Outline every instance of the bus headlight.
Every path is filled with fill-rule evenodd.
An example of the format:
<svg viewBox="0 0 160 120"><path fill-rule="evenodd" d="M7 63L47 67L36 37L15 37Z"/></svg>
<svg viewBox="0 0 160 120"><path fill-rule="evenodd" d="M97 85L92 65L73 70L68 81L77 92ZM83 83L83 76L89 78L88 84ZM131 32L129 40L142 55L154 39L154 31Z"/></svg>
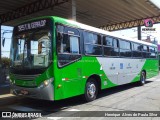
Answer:
<svg viewBox="0 0 160 120"><path fill-rule="evenodd" d="M46 80L43 82L46 87L49 83L49 80Z"/></svg>
<svg viewBox="0 0 160 120"><path fill-rule="evenodd" d="M42 82L42 85L41 83L40 88L46 87L47 86L51 83L53 82L53 78L49 78L51 79L48 79Z"/></svg>

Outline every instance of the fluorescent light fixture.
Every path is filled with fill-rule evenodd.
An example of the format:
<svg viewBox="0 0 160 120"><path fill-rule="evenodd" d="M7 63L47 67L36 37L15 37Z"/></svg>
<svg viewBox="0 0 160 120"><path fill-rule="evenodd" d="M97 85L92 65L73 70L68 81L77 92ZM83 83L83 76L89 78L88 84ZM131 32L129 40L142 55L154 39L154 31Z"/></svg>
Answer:
<svg viewBox="0 0 160 120"><path fill-rule="evenodd" d="M158 0L148 0L151 2L160 9L160 1Z"/></svg>

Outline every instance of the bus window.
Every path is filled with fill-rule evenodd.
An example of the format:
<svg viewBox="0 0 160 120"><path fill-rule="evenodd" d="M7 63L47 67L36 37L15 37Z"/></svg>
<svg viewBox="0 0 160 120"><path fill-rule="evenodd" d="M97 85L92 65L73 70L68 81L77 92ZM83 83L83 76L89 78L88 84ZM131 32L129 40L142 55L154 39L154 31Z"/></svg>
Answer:
<svg viewBox="0 0 160 120"><path fill-rule="evenodd" d="M120 54L121 57L131 57L132 53L131 55L131 43L123 40L119 40Z"/></svg>
<svg viewBox="0 0 160 120"><path fill-rule="evenodd" d="M132 56L135 57L142 57L142 46L140 44L136 43L132 43Z"/></svg>
<svg viewBox="0 0 160 120"><path fill-rule="evenodd" d="M113 48L111 47L104 47L104 55L107 56L112 56L112 54Z"/></svg>
<svg viewBox="0 0 160 120"><path fill-rule="evenodd" d="M85 45L85 53L91 55L101 55L102 53L102 48L100 46L92 45Z"/></svg>
<svg viewBox="0 0 160 120"><path fill-rule="evenodd" d="M142 45L142 52L143 58L149 58L149 53L150 55L149 51L149 47L145 45Z"/></svg>
<svg viewBox="0 0 160 120"><path fill-rule="evenodd" d="M58 52L63 53L78 54L79 54L79 38L75 36L72 36L65 34L63 38L63 42L61 42L61 45L57 48Z"/></svg>
<svg viewBox="0 0 160 120"><path fill-rule="evenodd" d="M108 36L107 38L106 36L103 42L103 45L108 46L112 46L112 44L113 38Z"/></svg>
<svg viewBox="0 0 160 120"><path fill-rule="evenodd" d="M84 32L84 42L87 44L97 44L101 45L101 36L94 33L86 32Z"/></svg>
<svg viewBox="0 0 160 120"><path fill-rule="evenodd" d="M72 36L70 36L70 53L75 54L79 54L79 41L78 37Z"/></svg>
<svg viewBox="0 0 160 120"><path fill-rule="evenodd" d="M117 39L113 39L113 46L114 48L118 48L118 40Z"/></svg>
<svg viewBox="0 0 160 120"><path fill-rule="evenodd" d="M155 55L156 57L154 58L157 58L158 52L157 48L155 48Z"/></svg>
<svg viewBox="0 0 160 120"><path fill-rule="evenodd" d="M105 37L103 39L104 55L107 56L111 56L115 57L119 56L118 40L109 36Z"/></svg>
<svg viewBox="0 0 160 120"><path fill-rule="evenodd" d="M143 51L145 52L149 52L148 47L144 45L143 46Z"/></svg>
<svg viewBox="0 0 160 120"><path fill-rule="evenodd" d="M114 56L119 56L119 51L118 44L118 40L117 39L113 39L113 50L111 55Z"/></svg>
<svg viewBox="0 0 160 120"><path fill-rule="evenodd" d="M58 63L60 67L72 62L81 57L80 52L80 47L79 42L80 44L80 38L78 34L78 30L77 30L73 28L65 27L64 30L65 28L64 32L66 33L61 33L62 35L63 36L59 38L61 39L57 39L57 45L58 59ZM76 34L76 35L74 34L75 32Z"/></svg>
<svg viewBox="0 0 160 120"><path fill-rule="evenodd" d="M126 41L120 40L120 48L122 49L126 49L130 50L131 49L130 44L131 43Z"/></svg>
<svg viewBox="0 0 160 120"><path fill-rule="evenodd" d="M150 47L149 45L150 58L156 58L155 48L154 47Z"/></svg>
<svg viewBox="0 0 160 120"><path fill-rule="evenodd" d="M90 55L102 55L102 49L101 40L101 36L96 34L97 33L85 32L84 33L84 40L85 48L84 46L85 52L85 54Z"/></svg>

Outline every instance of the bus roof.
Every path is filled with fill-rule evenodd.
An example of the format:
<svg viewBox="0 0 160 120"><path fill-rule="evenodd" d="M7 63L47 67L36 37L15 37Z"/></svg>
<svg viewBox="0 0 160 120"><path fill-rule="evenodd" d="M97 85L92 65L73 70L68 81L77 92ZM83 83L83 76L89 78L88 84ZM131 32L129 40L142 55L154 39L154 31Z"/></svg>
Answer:
<svg viewBox="0 0 160 120"><path fill-rule="evenodd" d="M38 19L53 18L55 22L56 22L72 26L82 29L90 31L95 32L102 34L109 35L107 36L112 36L117 38L126 40L138 43L147 45L155 47L157 47L157 45L152 43L147 42L138 40L139 39L134 39L124 36L118 35L112 32L107 31L94 27L84 24L71 20L70 20L63 18L55 16L42 16L44 17L40 17L29 20L24 21L27 22ZM20 22L23 23L25 22Z"/></svg>
<svg viewBox="0 0 160 120"><path fill-rule="evenodd" d="M125 36L117 35L115 33L107 31L97 28L87 25L80 23L75 21L62 18L54 16L53 17L56 22L57 22L70 25L75 26L79 28L84 29L90 31L99 33L111 36L121 39L123 39L134 42L147 45L157 47L157 45L155 44L150 43L143 41L141 41L137 39L133 39Z"/></svg>

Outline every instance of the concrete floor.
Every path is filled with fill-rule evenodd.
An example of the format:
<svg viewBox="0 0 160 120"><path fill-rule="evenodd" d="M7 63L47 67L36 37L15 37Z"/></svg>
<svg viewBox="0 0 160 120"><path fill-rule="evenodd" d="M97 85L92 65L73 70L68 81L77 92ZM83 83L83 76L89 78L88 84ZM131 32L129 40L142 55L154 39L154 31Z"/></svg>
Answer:
<svg viewBox="0 0 160 120"><path fill-rule="evenodd" d="M146 84L143 86L139 86L136 84L130 84L104 90L101 92L96 100L88 103L81 101L81 97L76 97L59 101L53 102L54 101L35 100L37 99L22 98L16 97L10 94L0 95L0 111L16 111L20 112L33 111L38 111L42 113L43 115L44 113L43 118L37 118L40 119L52 119L56 120L63 119L82 119L86 120L91 119L95 120L100 119L108 119L115 120L113 119L118 119L114 117L107 117L103 116L103 113L95 112L85 112L86 115L95 116L102 116L100 117L70 117L79 115L79 112L82 111L126 111L136 112L137 113L143 111L159 111L158 114L159 116L160 114L160 75L156 77L151 79L148 79ZM119 117L117 118L121 120L127 119L150 120L156 120L160 119L160 117ZM69 112L64 112L62 111L67 111ZM64 115L66 116L68 117L64 117Z"/></svg>

